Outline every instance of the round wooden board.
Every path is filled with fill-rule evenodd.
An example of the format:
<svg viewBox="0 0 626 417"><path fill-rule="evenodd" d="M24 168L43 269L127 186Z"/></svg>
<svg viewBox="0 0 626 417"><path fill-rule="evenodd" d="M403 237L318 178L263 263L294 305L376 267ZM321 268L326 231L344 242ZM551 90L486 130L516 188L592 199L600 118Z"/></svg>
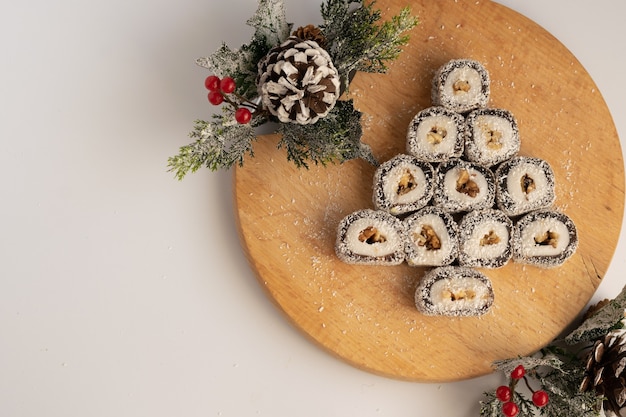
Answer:
<svg viewBox="0 0 626 417"><path fill-rule="evenodd" d="M380 162L405 151L405 132L410 120L417 111L430 106L430 82L435 69L452 58L472 58L484 63L492 79L490 107L506 108L518 118L522 143L520 154L546 159L555 170L557 199L556 208L568 214L578 226L580 243L577 253L560 268L547 270L510 263L502 269L483 271L492 279L496 300L490 313L478 318L425 317L416 311L413 301L414 289L425 270L404 265L391 267L347 265L337 260L334 251L337 224L344 216L359 209L372 207L371 197L374 168L361 160L341 165L298 170L286 160L284 152L276 149L277 137L261 136L255 145L255 157L245 161L244 167L235 169L234 190L241 240L255 273L270 298L300 330L325 349L358 368L386 376L413 381L453 381L490 373L492 361L532 353L553 339L574 320L592 296L606 272L618 241L624 206L624 169L619 140L607 106L587 72L565 47L537 24L509 9L490 1L423 0L412 2L412 12L420 17L421 24L411 32L411 42L386 74L358 74L351 86L351 96L364 115L364 142L369 143ZM377 4L387 17L399 12L404 0L380 0Z"/></svg>

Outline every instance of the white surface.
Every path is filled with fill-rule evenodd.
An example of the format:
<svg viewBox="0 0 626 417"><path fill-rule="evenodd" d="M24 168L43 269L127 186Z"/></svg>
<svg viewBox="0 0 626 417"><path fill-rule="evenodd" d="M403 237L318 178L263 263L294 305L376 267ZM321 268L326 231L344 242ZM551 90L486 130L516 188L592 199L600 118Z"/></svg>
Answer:
<svg viewBox="0 0 626 417"><path fill-rule="evenodd" d="M231 0L222 4L213 0L149 1L37 1L4 3L0 15L1 84L0 89L0 179L2 189L0 255L0 415L37 417L162 416L361 416L476 416L483 390L495 388L503 379L499 374L454 384L418 384L385 379L350 367L313 345L290 325L263 294L240 249L233 216L230 173L199 172L178 183L165 169L166 159L186 142L193 119L205 117L209 108L202 85L206 73L194 65L194 58L212 53L222 40L235 47L249 40L250 30L243 24L256 8L255 0ZM623 142L626 138L626 83L623 78L626 2L618 0L500 0L536 21L562 41L591 73L612 112ZM608 273L593 300L614 296L623 287L626 249L622 240ZM296 24L319 23L319 1L286 0L288 18Z"/></svg>

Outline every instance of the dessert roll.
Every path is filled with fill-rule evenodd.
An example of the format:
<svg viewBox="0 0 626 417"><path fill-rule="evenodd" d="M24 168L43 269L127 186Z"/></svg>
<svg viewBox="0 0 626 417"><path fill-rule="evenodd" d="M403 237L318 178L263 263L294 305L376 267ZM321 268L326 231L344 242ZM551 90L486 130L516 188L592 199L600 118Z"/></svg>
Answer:
<svg viewBox="0 0 626 417"><path fill-rule="evenodd" d="M380 165L375 172L373 188L373 203L377 209L387 211L394 215L400 215L416 211L428 204L432 197L433 191L433 181L434 169L430 163L419 160L413 156L400 154Z"/></svg>
<svg viewBox="0 0 626 417"><path fill-rule="evenodd" d="M412 266L439 266L448 265L455 261L458 255L458 226L452 216L441 209L432 206L428 206L404 219L406 235L406 241L405 250L407 263Z"/></svg>
<svg viewBox="0 0 626 417"><path fill-rule="evenodd" d="M434 105L443 106L460 113L465 113L475 109L485 107L488 103L490 91L490 82L488 73L482 65L477 61L466 59L459 59L450 61L439 68L434 77L431 95L432 101Z"/></svg>
<svg viewBox="0 0 626 417"><path fill-rule="evenodd" d="M452 213L482 209L491 208L495 200L495 177L489 168L458 159L440 163L435 172L435 186L433 198L434 205Z"/></svg>
<svg viewBox="0 0 626 417"><path fill-rule="evenodd" d="M513 240L513 258L515 262L529 264L544 268L560 266L575 253L578 245L577 231L574 222L566 215L559 212L547 210L530 212L520 219L515 226Z"/></svg>
<svg viewBox="0 0 626 417"><path fill-rule="evenodd" d="M519 132L516 120L509 111L500 109L479 109L470 113L466 119L466 128L465 155L467 160L486 166L492 166L508 159L516 155L520 147L520 141Z"/></svg>
<svg viewBox="0 0 626 417"><path fill-rule="evenodd" d="M458 316L479 316L488 312L494 301L494 294L490 280L482 273L472 268L453 266L444 266L429 271L422 279L415 292L415 303L418 310L424 314L429 315Z"/></svg>
<svg viewBox="0 0 626 417"><path fill-rule="evenodd" d="M404 246L405 236L403 223L392 215L384 211L365 209L350 214L343 218L338 226L338 230L335 251L339 259L347 263L354 264L385 265L396 265L404 262Z"/></svg>
<svg viewBox="0 0 626 417"><path fill-rule="evenodd" d="M535 210L547 208L555 201L555 183L553 170L547 162L538 158L519 156L504 162L495 171L496 183L496 203L499 209L510 216L517 216Z"/></svg>
<svg viewBox="0 0 626 417"><path fill-rule="evenodd" d="M417 158L431 162L439 162L454 158L458 158L462 156L464 148L465 134L465 121L463 116L453 111L440 106L436 106L427 108L416 114L409 125L407 133L407 152Z"/></svg>
<svg viewBox="0 0 626 417"><path fill-rule="evenodd" d="M490 268L498 268L503 266L512 258L512 251L510 242L513 231L513 221L501 211L493 209L468 212L459 223L459 262L460 266Z"/></svg>

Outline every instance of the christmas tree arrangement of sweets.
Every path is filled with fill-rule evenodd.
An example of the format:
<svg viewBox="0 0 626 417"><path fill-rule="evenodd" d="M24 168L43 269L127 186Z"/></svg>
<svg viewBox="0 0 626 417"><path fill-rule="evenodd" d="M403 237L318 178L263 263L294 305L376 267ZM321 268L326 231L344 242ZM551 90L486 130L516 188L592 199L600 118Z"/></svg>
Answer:
<svg viewBox="0 0 626 417"><path fill-rule="evenodd" d="M521 141L515 117L505 109L489 108L490 77L483 65L475 60L457 59L448 62L437 71L432 84L432 106L419 112L407 127L406 154L397 155L379 166L374 174L372 199L375 209L364 209L348 215L339 223L335 249L339 259L351 264L396 265L406 261L408 265L432 268L420 281L415 292L416 308L426 315L475 316L487 313L495 300L490 278L474 268L490 269L503 267L511 260L544 268L558 267L573 255L578 245L577 228L568 216L551 208L555 198L555 179L551 166L541 158L517 156Z"/></svg>
<svg viewBox="0 0 626 417"><path fill-rule="evenodd" d="M407 7L387 21L381 22L381 11L374 8L375 2L344 0L326 0L321 6L322 25L306 25L295 29L287 22L283 0L260 0L256 13L247 22L255 31L251 41L237 49L231 49L225 44L210 56L198 59L197 64L211 71L205 81L209 102L222 110L209 121L197 120L190 136L195 141L181 147L178 154L168 159L168 168L178 179L205 166L212 170L227 169L234 165L243 165L245 155L254 156L253 144L257 137L254 129L269 122L277 123L276 132L281 135L277 146L286 150L288 160L300 167L316 164L338 163L355 158L362 158L377 166L369 146L362 142L361 113L354 108L352 100L341 99L356 71L386 73L388 62L397 58L410 37L405 33L419 23Z"/></svg>

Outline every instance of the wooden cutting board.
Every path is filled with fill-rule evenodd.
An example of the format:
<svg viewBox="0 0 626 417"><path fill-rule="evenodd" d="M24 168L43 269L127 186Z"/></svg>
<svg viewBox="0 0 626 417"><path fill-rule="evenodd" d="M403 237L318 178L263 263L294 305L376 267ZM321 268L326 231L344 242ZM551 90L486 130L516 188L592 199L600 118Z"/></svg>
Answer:
<svg viewBox="0 0 626 417"><path fill-rule="evenodd" d="M493 282L496 299L491 312L479 318L426 317L417 312L413 303L413 291L425 271L421 268L346 265L337 259L334 252L337 224L346 215L359 209L370 208L374 168L361 160L334 166L297 170L276 147L277 137L262 136L255 145L255 156L234 172L234 191L241 241L252 267L268 296L295 326L323 348L352 365L377 374L413 381L453 381L490 373L492 361L532 353L548 343L573 322L594 293L607 270L617 244L624 207L624 166L618 136L605 102L587 72L570 52L550 34L527 18L503 6L484 0L413 0L412 11L420 17L421 24L411 32L411 40L398 61L394 62L387 74L358 74L351 86L351 96L363 114L364 141L370 145L381 162L405 151L405 134L409 121L420 110L430 106L430 82L436 68L453 58L471 58L482 62L492 77L490 107L506 108L518 118L522 143L520 154L546 159L555 170L557 199L556 208L568 214L578 226L580 243L577 253L560 268L548 270L511 263L499 270L484 270ZM406 0L381 0L377 4L387 17L398 13Z"/></svg>

